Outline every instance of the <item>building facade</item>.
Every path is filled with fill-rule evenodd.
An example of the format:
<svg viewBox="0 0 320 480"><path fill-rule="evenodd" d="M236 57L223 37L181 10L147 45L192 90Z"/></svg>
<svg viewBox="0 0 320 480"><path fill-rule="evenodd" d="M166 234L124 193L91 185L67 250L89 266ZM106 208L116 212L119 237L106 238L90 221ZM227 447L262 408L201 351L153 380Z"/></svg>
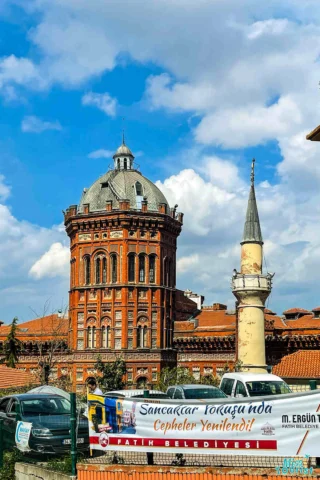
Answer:
<svg viewBox="0 0 320 480"><path fill-rule="evenodd" d="M182 228L183 214L170 207L162 192L135 167L133 154L123 141L113 157L114 166L88 189L84 189L80 205L72 205L65 211L65 227L70 240L71 253L68 344L75 356L72 377L80 379L84 363L95 363L98 354L104 361L112 361L117 355L125 358L127 370L127 383L137 386L150 385L157 381L160 369L166 365L176 365L176 355L173 349L173 328L175 317L176 271L176 258L177 240Z"/></svg>
<svg viewBox="0 0 320 480"><path fill-rule="evenodd" d="M203 297L189 291L183 292L176 288L176 262L177 240L183 226L183 214L177 211L177 205L171 208L161 191L136 168L133 154L123 142L113 157L113 167L89 188L84 190L79 205L71 205L64 213L65 228L70 240L70 290L68 319L54 314L19 325L18 334L22 342L19 367L34 374L54 347L54 361L51 366L51 379L70 379L78 391L82 391L88 378L97 375L95 364L99 355L104 362L111 362L121 356L126 361L126 382L129 387L151 386L157 384L161 367L177 365L189 369L197 380L202 376L222 374L226 365L233 366L238 359L253 365L253 359L248 359L253 350L248 346L246 336L250 336L253 319L259 325L256 329L258 354L253 356L259 368L279 363L284 356L301 350L320 350L320 307L315 308L311 311L296 308L285 311L282 317L263 307L271 288L271 275L262 275L262 239L253 182L251 186L242 249L241 272L234 271L232 287L240 308L229 312L224 304L216 303L211 306L203 306ZM9 332L9 327L0 323L0 350ZM244 346L240 353L237 346L240 335Z"/></svg>

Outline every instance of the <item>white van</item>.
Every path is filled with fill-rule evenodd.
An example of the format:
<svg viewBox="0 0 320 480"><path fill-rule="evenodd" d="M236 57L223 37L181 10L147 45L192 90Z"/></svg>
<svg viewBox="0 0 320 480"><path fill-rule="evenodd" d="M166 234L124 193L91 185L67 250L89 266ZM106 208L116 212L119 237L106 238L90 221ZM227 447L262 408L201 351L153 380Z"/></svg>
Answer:
<svg viewBox="0 0 320 480"><path fill-rule="evenodd" d="M245 397L263 396L285 394L292 393L288 385L278 376L271 374L264 374L245 372L238 372L233 373L227 373L223 375L220 385L220 388L227 396L240 398Z"/></svg>

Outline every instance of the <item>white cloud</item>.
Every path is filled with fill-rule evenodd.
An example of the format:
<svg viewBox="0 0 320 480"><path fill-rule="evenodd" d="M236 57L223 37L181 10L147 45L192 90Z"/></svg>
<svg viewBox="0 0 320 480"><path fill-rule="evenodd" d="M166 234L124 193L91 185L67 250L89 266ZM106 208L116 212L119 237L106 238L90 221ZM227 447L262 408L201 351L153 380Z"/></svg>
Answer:
<svg viewBox="0 0 320 480"><path fill-rule="evenodd" d="M106 92L102 94L99 93L89 92L82 97L82 104L86 106L92 106L96 107L102 111L106 114L110 116L115 116L116 112L117 103L116 99L113 98Z"/></svg>
<svg viewBox="0 0 320 480"><path fill-rule="evenodd" d="M65 232L61 231L60 227L45 228L16 218L5 203L2 196L2 203L0 203L0 288L1 320L9 321L17 314L21 322L35 317L32 309L41 312L44 305L49 299L53 309L57 308L68 303L68 280L67 276L61 276L59 280L50 278L43 278L40 283L28 275L31 268L43 254L43 252L49 250L51 245L55 243L63 243L66 239ZM2 175L0 184L6 184Z"/></svg>
<svg viewBox="0 0 320 480"><path fill-rule="evenodd" d="M54 277L58 276L63 275L67 276L69 273L70 263L70 251L68 247L58 242L51 245L48 251L43 254L32 266L29 271L29 275L34 278L39 279L46 277Z"/></svg>
<svg viewBox="0 0 320 480"><path fill-rule="evenodd" d="M26 116L22 121L21 125L21 129L23 132L34 133L41 133L45 131L50 130L60 131L63 129L62 128L61 124L57 121L52 122L48 121L45 121L35 116Z"/></svg>
<svg viewBox="0 0 320 480"><path fill-rule="evenodd" d="M0 58L0 90L7 85L14 84L30 88L40 89L45 87L45 82L39 73L38 67L30 60L27 58L19 58L14 55L8 55L10 56Z"/></svg>
<svg viewBox="0 0 320 480"><path fill-rule="evenodd" d="M181 273L181 274L193 269L198 265L199 259L199 255L197 254L192 254L192 255L184 257L179 258L177 261L177 270L178 274Z"/></svg>
<svg viewBox="0 0 320 480"><path fill-rule="evenodd" d="M103 158L112 158L113 154L115 153L110 150L100 149L93 151L92 152L88 154L88 158L94 159Z"/></svg>
<svg viewBox="0 0 320 480"><path fill-rule="evenodd" d="M6 200L9 196L11 191L11 187L6 184L4 175L1 175L0 173L0 201L2 201Z"/></svg>
<svg viewBox="0 0 320 480"><path fill-rule="evenodd" d="M240 148L260 144L272 139L288 134L295 127L301 124L301 115L298 105L289 97L282 97L276 104L266 107L255 105L246 105L241 108L225 109L221 110L209 115L205 116L198 126L195 130L195 136L197 141L204 144L215 144L230 148Z"/></svg>

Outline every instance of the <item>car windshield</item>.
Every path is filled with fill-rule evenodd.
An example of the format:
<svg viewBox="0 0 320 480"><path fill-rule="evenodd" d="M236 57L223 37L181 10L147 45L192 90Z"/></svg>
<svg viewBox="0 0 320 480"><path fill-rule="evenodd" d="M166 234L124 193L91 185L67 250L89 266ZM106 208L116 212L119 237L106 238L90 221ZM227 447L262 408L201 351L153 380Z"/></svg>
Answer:
<svg viewBox="0 0 320 480"><path fill-rule="evenodd" d="M22 413L24 416L45 415L61 415L70 414L70 402L66 399L62 397L56 398L48 397L46 398L38 398L32 399L22 400L21 404L22 406Z"/></svg>
<svg viewBox="0 0 320 480"><path fill-rule="evenodd" d="M189 388L191 389L186 389L184 390L184 394L186 399L195 399L214 398L225 398L226 396L222 391L217 388L199 388L195 389Z"/></svg>
<svg viewBox="0 0 320 480"><path fill-rule="evenodd" d="M250 397L251 396L276 395L281 394L287 394L292 392L286 383L282 381L253 381L251 382L246 382Z"/></svg>

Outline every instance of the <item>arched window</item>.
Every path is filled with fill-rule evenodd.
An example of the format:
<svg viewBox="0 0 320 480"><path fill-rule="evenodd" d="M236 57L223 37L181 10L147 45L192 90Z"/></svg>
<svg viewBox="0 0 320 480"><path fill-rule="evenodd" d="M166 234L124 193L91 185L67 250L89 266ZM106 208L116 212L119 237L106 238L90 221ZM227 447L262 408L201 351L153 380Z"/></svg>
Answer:
<svg viewBox="0 0 320 480"><path fill-rule="evenodd" d="M147 347L147 326L144 326L143 329L143 346L144 348Z"/></svg>
<svg viewBox="0 0 320 480"><path fill-rule="evenodd" d="M124 168L126 171L127 167L127 158L124 158Z"/></svg>
<svg viewBox="0 0 320 480"><path fill-rule="evenodd" d="M92 327L92 347L90 348L96 348L96 327Z"/></svg>
<svg viewBox="0 0 320 480"><path fill-rule="evenodd" d="M151 283L155 283L155 256L153 255L152 254L149 258L149 282Z"/></svg>
<svg viewBox="0 0 320 480"><path fill-rule="evenodd" d="M91 270L90 267L90 258L91 257L88 256L84 257L84 273L85 285L89 285L90 283Z"/></svg>
<svg viewBox="0 0 320 480"><path fill-rule="evenodd" d="M87 348L92 348L92 328L90 327L88 327L87 332Z"/></svg>
<svg viewBox="0 0 320 480"><path fill-rule="evenodd" d="M105 327L104 325L102 328L102 348L111 348L111 327L109 326Z"/></svg>
<svg viewBox="0 0 320 480"><path fill-rule="evenodd" d="M140 182L136 182L135 184L136 194L138 196L143 196L143 188L141 183Z"/></svg>
<svg viewBox="0 0 320 480"><path fill-rule="evenodd" d="M130 282L134 282L135 280L135 254L131 253L128 256L128 281Z"/></svg>
<svg viewBox="0 0 320 480"><path fill-rule="evenodd" d="M104 257L102 260L102 283L106 283L107 281L107 259Z"/></svg>
<svg viewBox="0 0 320 480"><path fill-rule="evenodd" d="M147 346L148 341L147 340L148 330L146 325L144 326L139 325L137 329L137 348L146 348Z"/></svg>
<svg viewBox="0 0 320 480"><path fill-rule="evenodd" d="M142 344L141 346L142 328L141 326L138 326L137 331L137 348L141 348Z"/></svg>
<svg viewBox="0 0 320 480"><path fill-rule="evenodd" d="M144 255L140 255L139 258L139 282L145 282L145 257Z"/></svg>
<svg viewBox="0 0 320 480"><path fill-rule="evenodd" d="M95 266L96 280L96 284L100 284L101 282L101 260L98 256L98 258L96 258Z"/></svg>
<svg viewBox="0 0 320 480"><path fill-rule="evenodd" d="M168 269L167 280L167 284L170 288L172 285L172 262L170 258L168 261Z"/></svg>
<svg viewBox="0 0 320 480"><path fill-rule="evenodd" d="M117 257L114 253L112 256L111 254L111 279L112 283L116 283L117 281Z"/></svg>
<svg viewBox="0 0 320 480"><path fill-rule="evenodd" d="M168 260L166 257L164 261L163 276L163 285L167 286L168 285L167 281L168 283Z"/></svg>

